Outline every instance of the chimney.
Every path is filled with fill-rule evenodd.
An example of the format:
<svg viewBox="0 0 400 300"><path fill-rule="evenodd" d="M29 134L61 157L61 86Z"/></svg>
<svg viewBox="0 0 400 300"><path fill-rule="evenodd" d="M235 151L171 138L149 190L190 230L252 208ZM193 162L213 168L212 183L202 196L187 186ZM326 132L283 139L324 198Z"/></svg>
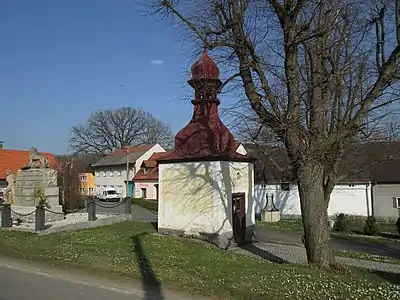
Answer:
<svg viewBox="0 0 400 300"><path fill-rule="evenodd" d="M0 141L0 149L3 149L4 142L2 141Z"/></svg>

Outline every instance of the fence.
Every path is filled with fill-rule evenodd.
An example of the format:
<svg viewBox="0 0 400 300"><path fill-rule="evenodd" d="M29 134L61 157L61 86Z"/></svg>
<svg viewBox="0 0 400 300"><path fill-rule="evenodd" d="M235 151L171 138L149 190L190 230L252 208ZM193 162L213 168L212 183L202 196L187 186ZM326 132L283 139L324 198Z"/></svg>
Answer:
<svg viewBox="0 0 400 300"><path fill-rule="evenodd" d="M131 206L132 199L128 197L122 200L122 201L110 206L109 205L105 206L98 202L93 198L88 198L85 206L74 211L64 212L56 212L51 210L44 206L36 206L32 212L25 214L23 214L13 211L10 204L1 204L1 228L8 228L12 227L12 213L19 216L24 217L35 214L35 231L45 231L45 212L56 214L60 214L65 215L69 213L75 213L81 211L86 210L88 214L88 220L89 222L97 220L96 213L96 207L109 208L114 208L123 204L124 208L124 214L131 215L132 211Z"/></svg>

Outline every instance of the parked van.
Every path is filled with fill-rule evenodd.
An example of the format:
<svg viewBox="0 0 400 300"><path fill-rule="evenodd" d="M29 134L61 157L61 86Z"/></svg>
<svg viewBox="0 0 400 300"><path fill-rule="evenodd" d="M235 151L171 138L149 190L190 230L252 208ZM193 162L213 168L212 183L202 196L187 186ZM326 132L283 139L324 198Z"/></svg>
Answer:
<svg viewBox="0 0 400 300"><path fill-rule="evenodd" d="M121 201L121 196L117 191L116 189L111 187L107 187L100 190L99 195L98 193L97 197L100 201L111 202Z"/></svg>

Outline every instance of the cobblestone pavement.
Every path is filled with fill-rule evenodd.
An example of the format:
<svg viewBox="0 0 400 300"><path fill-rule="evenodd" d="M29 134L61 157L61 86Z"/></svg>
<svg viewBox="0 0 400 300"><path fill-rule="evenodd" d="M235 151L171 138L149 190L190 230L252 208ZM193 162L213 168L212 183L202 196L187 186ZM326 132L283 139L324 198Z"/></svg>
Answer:
<svg viewBox="0 0 400 300"><path fill-rule="evenodd" d="M246 245L240 248L238 247L232 249L231 251L248 255L256 258L265 259L276 262L285 263L294 263L303 264L307 263L306 251L304 247L271 243L260 242L262 243L257 243ZM343 257L336 257L336 259L339 263L378 271L400 274L400 265L380 262Z"/></svg>

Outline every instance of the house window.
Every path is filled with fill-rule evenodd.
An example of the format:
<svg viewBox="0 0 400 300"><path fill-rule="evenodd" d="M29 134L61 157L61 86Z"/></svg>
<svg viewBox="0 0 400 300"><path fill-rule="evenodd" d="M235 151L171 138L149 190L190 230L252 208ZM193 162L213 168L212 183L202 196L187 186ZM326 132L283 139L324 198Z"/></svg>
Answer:
<svg viewBox="0 0 400 300"><path fill-rule="evenodd" d="M397 197L393 198L393 207L399 209L400 209L400 197Z"/></svg>
<svg viewBox="0 0 400 300"><path fill-rule="evenodd" d="M116 170L115 172L116 176L121 176L122 175L120 170Z"/></svg>
<svg viewBox="0 0 400 300"><path fill-rule="evenodd" d="M113 176L113 173L111 171L107 171L107 177L109 177Z"/></svg>
<svg viewBox="0 0 400 300"><path fill-rule="evenodd" d="M80 178L81 183L82 182L86 182L87 178L86 175L81 175Z"/></svg>
<svg viewBox="0 0 400 300"><path fill-rule="evenodd" d="M85 194L85 188L80 188L80 192L81 194Z"/></svg>
<svg viewBox="0 0 400 300"><path fill-rule="evenodd" d="M101 173L102 177L105 177L106 175L106 174L103 170Z"/></svg>
<svg viewBox="0 0 400 300"><path fill-rule="evenodd" d="M100 176L99 172L96 171L95 174L96 177L99 177Z"/></svg>
<svg viewBox="0 0 400 300"><path fill-rule="evenodd" d="M145 188L141 188L142 196L143 199L146 199L147 197L147 189Z"/></svg>
<svg viewBox="0 0 400 300"><path fill-rule="evenodd" d="M143 168L143 172L146 176L147 175L149 171L147 167L145 167Z"/></svg>
<svg viewBox="0 0 400 300"><path fill-rule="evenodd" d="M94 193L94 189L95 188L91 187L89 189L89 195L93 195Z"/></svg>
<svg viewBox="0 0 400 300"><path fill-rule="evenodd" d="M354 187L356 185L352 184L347 185L350 187Z"/></svg>

